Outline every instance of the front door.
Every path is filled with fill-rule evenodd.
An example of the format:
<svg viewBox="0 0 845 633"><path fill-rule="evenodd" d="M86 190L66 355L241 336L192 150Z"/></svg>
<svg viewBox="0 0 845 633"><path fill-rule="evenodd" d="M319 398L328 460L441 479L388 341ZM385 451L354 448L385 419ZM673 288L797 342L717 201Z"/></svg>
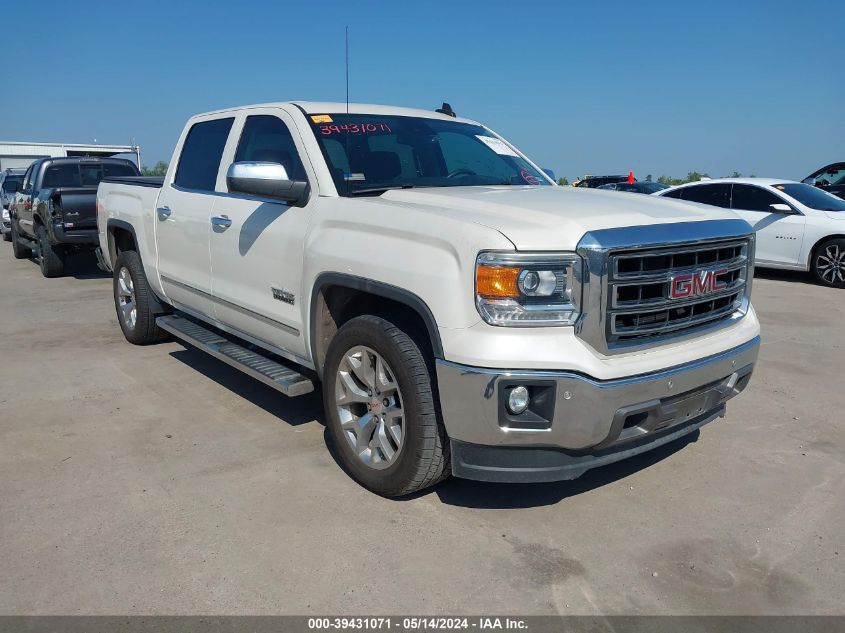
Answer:
<svg viewBox="0 0 845 633"><path fill-rule="evenodd" d="M309 356L303 341L302 291L301 287L304 245L312 205L294 207L280 201L232 193L216 198L214 209L215 222L210 238L210 250L213 275L212 284L216 320L301 359ZM277 109L257 110L243 121L242 131L232 158L233 162L247 161L280 163L284 166L290 179L315 181L307 173L300 158L302 146L295 127L287 114Z"/></svg>
<svg viewBox="0 0 845 633"><path fill-rule="evenodd" d="M183 142L178 164L173 175L168 174L160 195L153 220L155 224L158 255L158 268L165 295L176 307L208 317L213 317L213 304L211 298L211 264L209 252L209 239L220 164L226 142L234 121L233 117L199 121L193 124Z"/></svg>
<svg viewBox="0 0 845 633"><path fill-rule="evenodd" d="M766 189L755 185L734 183L732 194L732 209L753 227L756 235L756 261L763 265L767 263L785 266L795 266L798 262L804 234L805 216L798 213L793 214L772 212L769 206L773 204L788 204L786 200Z"/></svg>

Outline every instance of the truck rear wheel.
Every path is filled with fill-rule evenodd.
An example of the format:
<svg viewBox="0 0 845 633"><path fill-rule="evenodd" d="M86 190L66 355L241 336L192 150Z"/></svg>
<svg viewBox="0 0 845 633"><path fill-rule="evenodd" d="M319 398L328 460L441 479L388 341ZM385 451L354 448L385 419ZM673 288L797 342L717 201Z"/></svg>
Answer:
<svg viewBox="0 0 845 633"><path fill-rule="evenodd" d="M24 245L17 230L16 221L13 219L11 223L11 236L13 255L15 259L27 259L32 256L32 252L30 248Z"/></svg>
<svg viewBox="0 0 845 633"><path fill-rule="evenodd" d="M118 257L114 267L113 290L117 319L127 341L137 345L143 345L161 341L167 337L167 333L156 325L156 315L151 307L155 304L145 275L140 257L136 251L124 251Z"/></svg>
<svg viewBox="0 0 845 633"><path fill-rule="evenodd" d="M450 475L449 441L435 408L431 375L422 352L410 336L385 319L367 315L354 318L341 327L330 344L325 361L323 397L330 435L344 467L356 481L373 492L390 497L405 495L433 485Z"/></svg>
<svg viewBox="0 0 845 633"><path fill-rule="evenodd" d="M36 228L36 235L38 246L39 264L42 275L46 278L52 278L61 276L64 271L64 266L65 252L63 246L55 246L50 243L46 228L40 224Z"/></svg>

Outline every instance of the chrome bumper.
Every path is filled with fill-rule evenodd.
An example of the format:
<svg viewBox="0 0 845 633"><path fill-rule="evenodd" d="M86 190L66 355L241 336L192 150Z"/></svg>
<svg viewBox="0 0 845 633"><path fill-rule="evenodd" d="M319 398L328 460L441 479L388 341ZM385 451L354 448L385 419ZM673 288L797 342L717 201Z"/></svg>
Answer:
<svg viewBox="0 0 845 633"><path fill-rule="evenodd" d="M552 449L562 450L561 460L570 466L554 476L537 477L545 480L574 478L590 468L648 450L664 442L660 438L679 437L724 414L726 401L738 394L747 386L758 354L760 339L756 337L751 341L718 355L657 372L619 379L602 381L571 372L481 369L438 360L437 368L440 402L444 422L457 457L485 449L511 447ZM505 407L507 389L520 384L527 386L539 404L520 416L512 416ZM492 477L473 474L472 465L453 458L455 474L478 479L513 480L526 481L532 478L500 476Z"/></svg>

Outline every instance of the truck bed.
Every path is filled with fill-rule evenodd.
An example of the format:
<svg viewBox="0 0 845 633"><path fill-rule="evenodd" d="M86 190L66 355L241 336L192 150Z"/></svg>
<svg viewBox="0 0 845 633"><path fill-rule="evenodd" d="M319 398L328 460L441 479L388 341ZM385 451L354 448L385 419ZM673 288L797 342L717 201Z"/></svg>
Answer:
<svg viewBox="0 0 845 633"><path fill-rule="evenodd" d="M100 182L107 183L111 183L126 184L147 187L161 188L163 185L164 177L136 176L128 176L124 177L105 178Z"/></svg>

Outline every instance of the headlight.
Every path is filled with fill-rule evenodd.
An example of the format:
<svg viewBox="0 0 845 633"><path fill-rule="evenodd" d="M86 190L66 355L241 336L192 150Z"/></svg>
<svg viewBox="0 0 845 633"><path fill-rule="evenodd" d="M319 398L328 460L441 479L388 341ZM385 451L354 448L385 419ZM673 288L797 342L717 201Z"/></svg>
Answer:
<svg viewBox="0 0 845 633"><path fill-rule="evenodd" d="M477 310L487 323L498 326L531 327L573 325L579 314L580 297L573 292L575 279L580 269L580 257L573 253L524 253L487 251L479 254L476 264L476 280L475 285Z"/></svg>

